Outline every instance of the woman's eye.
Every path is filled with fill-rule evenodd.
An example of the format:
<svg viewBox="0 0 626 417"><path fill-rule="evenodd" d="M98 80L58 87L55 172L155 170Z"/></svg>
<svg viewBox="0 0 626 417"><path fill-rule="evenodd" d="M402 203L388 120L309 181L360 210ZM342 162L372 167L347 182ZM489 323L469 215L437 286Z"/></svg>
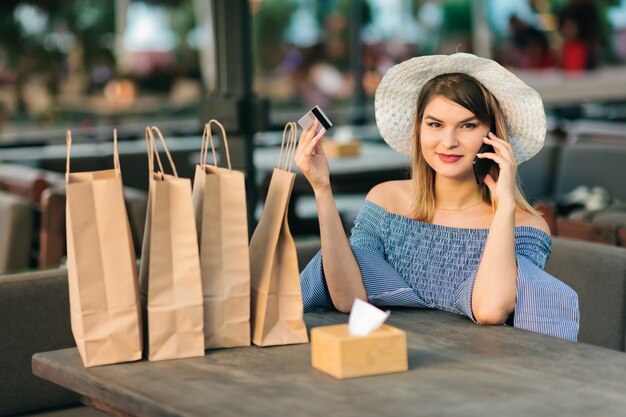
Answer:
<svg viewBox="0 0 626 417"><path fill-rule="evenodd" d="M429 125L428 126L435 128L441 127L441 124L437 122L431 122L427 124Z"/></svg>
<svg viewBox="0 0 626 417"><path fill-rule="evenodd" d="M466 124L462 125L463 128L467 128L472 129L477 127L478 125L474 123L464 123Z"/></svg>

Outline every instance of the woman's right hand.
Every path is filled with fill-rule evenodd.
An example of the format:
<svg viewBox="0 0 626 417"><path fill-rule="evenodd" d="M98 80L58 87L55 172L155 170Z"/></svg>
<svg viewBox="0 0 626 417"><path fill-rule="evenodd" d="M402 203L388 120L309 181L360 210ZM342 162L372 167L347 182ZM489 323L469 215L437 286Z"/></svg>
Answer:
<svg viewBox="0 0 626 417"><path fill-rule="evenodd" d="M321 141L325 134L326 130L322 129L317 135L315 134L320 121L316 120L309 129L302 132L294 158L296 164L305 176L311 185L315 193L330 189L330 175L328 162L323 149Z"/></svg>

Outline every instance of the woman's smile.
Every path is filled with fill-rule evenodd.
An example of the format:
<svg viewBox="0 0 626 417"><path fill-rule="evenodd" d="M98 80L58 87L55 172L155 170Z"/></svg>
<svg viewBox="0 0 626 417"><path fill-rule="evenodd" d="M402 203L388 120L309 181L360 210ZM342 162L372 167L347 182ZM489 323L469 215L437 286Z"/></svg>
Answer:
<svg viewBox="0 0 626 417"><path fill-rule="evenodd" d="M438 156L441 161L445 163L454 163L460 160L463 156L461 155L453 154L437 153Z"/></svg>

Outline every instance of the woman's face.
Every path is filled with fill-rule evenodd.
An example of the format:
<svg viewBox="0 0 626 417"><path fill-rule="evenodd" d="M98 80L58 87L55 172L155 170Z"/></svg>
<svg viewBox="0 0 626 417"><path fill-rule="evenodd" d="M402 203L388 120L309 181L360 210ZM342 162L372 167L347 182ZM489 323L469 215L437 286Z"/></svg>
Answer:
<svg viewBox="0 0 626 417"><path fill-rule="evenodd" d="M476 154L483 143L483 138L489 133L489 127L478 120L472 112L458 104L442 96L434 96L426 106L421 124L421 151L426 161L438 175L457 180L474 180L472 164Z"/></svg>

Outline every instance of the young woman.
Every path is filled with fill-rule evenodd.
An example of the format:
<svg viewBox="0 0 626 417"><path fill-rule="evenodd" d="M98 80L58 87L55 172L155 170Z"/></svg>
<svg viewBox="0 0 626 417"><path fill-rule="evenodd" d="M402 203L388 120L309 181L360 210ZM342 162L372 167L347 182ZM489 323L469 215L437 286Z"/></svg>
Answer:
<svg viewBox="0 0 626 417"><path fill-rule="evenodd" d="M361 298L379 306L407 306L435 308L465 315L479 324L511 324L516 327L573 341L577 340L579 315L577 293L542 270L550 253L551 240L546 222L524 199L517 183L517 165L535 155L542 148L546 130L545 114L540 96L515 76L493 61L461 53L448 56L427 56L410 59L390 69L376 91L375 106L377 124L383 138L393 148L412 157L412 180L382 183L372 189L358 215L349 241L345 236L331 190L328 165L321 143L324 131L316 135L317 124L302 134L295 157L296 163L312 185L318 206L322 249L300 275L305 311L321 311L333 309L349 313L354 299ZM475 177L472 161L476 158L495 162L484 179ZM477 153L483 144L491 145L494 151Z"/></svg>

